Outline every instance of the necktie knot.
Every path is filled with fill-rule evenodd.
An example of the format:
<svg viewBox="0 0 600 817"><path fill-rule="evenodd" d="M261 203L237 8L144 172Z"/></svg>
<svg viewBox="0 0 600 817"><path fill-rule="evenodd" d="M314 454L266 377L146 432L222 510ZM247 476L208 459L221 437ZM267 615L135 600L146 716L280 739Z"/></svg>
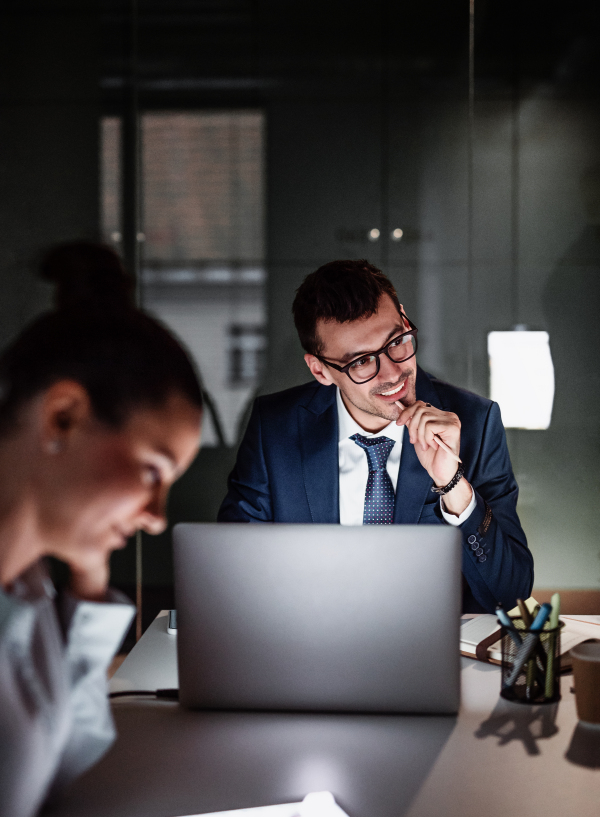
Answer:
<svg viewBox="0 0 600 817"><path fill-rule="evenodd" d="M364 450L368 459L369 471L372 472L382 470L386 468L388 457L395 443L395 441L384 436L378 437L367 438L357 433L350 437L356 444Z"/></svg>

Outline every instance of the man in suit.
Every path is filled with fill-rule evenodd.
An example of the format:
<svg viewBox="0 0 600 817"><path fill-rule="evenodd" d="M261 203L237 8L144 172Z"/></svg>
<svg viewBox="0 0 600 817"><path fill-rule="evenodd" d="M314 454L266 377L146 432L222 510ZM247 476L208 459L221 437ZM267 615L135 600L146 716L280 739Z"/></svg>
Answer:
<svg viewBox="0 0 600 817"><path fill-rule="evenodd" d="M448 524L460 527L463 538L463 611L492 612L499 601L509 610L519 597L528 598L533 584L533 560L516 512L518 490L512 470L498 404L430 376L416 365L417 330L406 316L390 281L367 261L333 261L308 276L298 290L293 306L294 318L313 382L256 400L219 515L219 521L366 524Z"/></svg>

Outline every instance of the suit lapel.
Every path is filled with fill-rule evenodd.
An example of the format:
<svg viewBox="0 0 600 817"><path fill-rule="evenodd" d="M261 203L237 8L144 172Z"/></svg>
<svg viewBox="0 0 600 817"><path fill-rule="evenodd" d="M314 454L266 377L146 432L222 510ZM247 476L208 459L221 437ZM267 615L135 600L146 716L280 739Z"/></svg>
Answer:
<svg viewBox="0 0 600 817"><path fill-rule="evenodd" d="M410 442L406 430L402 441L403 442L398 481L396 491L394 514L394 524L417 524L419 520L423 506L428 496L432 481L429 475L419 462L414 447Z"/></svg>
<svg viewBox="0 0 600 817"><path fill-rule="evenodd" d="M405 428L403 441L394 512L394 524L417 524L433 483L431 478L419 461L414 447L410 442L408 432ZM417 399L430 403L434 406L441 408L438 395L428 377L421 369L417 367L417 376L416 389Z"/></svg>
<svg viewBox="0 0 600 817"><path fill-rule="evenodd" d="M300 405L298 409L299 433L301 444L301 452L304 483L312 520L315 523L339 523L339 486L338 421L334 387L323 386L306 405Z"/></svg>

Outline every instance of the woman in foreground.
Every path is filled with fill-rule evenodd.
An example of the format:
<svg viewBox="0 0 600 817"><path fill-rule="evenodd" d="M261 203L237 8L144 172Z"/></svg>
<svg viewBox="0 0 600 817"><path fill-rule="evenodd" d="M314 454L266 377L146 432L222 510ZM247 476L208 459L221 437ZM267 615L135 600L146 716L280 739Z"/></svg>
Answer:
<svg viewBox="0 0 600 817"><path fill-rule="evenodd" d="M31 817L49 793L58 789L93 764L113 741L114 730L106 695L106 670L128 627L134 611L126 599L108 588L108 558L138 529L157 534L166 527L165 504L169 487L190 464L199 446L202 400L198 381L186 353L166 329L131 305L131 284L114 252L96 244L67 245L52 252L42 269L43 275L57 284L57 308L33 322L0 357L0 814L10 817ZM69 566L71 588L57 596L44 566L44 556L54 556Z"/></svg>

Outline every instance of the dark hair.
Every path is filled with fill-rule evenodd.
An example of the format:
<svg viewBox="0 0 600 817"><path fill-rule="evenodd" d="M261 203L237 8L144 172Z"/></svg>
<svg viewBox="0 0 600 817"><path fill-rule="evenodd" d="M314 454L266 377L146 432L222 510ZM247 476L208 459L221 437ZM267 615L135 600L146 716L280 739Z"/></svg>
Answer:
<svg viewBox="0 0 600 817"><path fill-rule="evenodd" d="M322 344L317 333L317 323L319 319L327 321L332 320L342 323L368 317L377 311L380 298L384 294L389 295L400 314L400 306L396 292L390 280L377 268L362 258L361 260L338 260L326 264L307 276L297 291L292 308L296 328L303 348L310 354L319 355L322 349Z"/></svg>
<svg viewBox="0 0 600 817"><path fill-rule="evenodd" d="M20 407L31 398L60 379L73 379L88 391L94 413L99 420L113 427L120 427L136 408L161 406L172 393L179 393L198 408L202 408L202 392L193 365L181 345L164 326L133 305L133 280L125 271L118 256L110 247L89 242L78 242L55 247L43 260L40 270L41 277L56 284L56 308L34 320L0 356L0 434L15 421Z"/></svg>

